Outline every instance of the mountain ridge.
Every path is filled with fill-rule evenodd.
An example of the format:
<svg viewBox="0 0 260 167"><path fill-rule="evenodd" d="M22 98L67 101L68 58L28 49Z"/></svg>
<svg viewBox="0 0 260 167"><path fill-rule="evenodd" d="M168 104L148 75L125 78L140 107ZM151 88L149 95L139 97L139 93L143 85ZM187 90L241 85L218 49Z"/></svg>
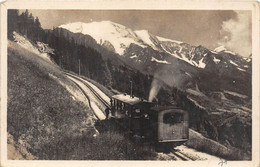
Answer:
<svg viewBox="0 0 260 167"><path fill-rule="evenodd" d="M187 43L157 36L152 34L146 30L138 30L134 31L127 27L110 21L97 22L85 23L79 22L62 25L55 29L57 35L61 34L70 40L72 39L77 43L89 47L95 48L106 59L112 59L116 61L121 61L128 66L138 70L145 74L156 76L162 74L158 78L172 86L173 82L175 85L184 85L180 88L185 89L190 88L190 85L195 90L197 82L199 89L215 90L226 90L235 91L238 87L238 93L249 95L251 94L251 88L245 86L247 81L251 79L251 63L250 59L245 59L234 53L229 51L222 47L218 50L210 50L203 46L193 46ZM170 81L167 79L172 77L175 78L179 78L183 82ZM216 86L214 87L206 86L209 83ZM201 78L205 79L201 82ZM215 83L220 83L219 85Z"/></svg>
<svg viewBox="0 0 260 167"><path fill-rule="evenodd" d="M89 23L77 22L60 25L58 28L62 28L67 30L73 33L80 33L86 35L90 35L98 44L115 53L121 56L125 56L129 51L130 45L135 45L144 49L150 47L154 50L160 52L164 52L170 55L186 62L196 67L201 68L205 68L206 66L204 58L209 51L212 55L212 59L217 65L220 60L214 55L219 54L228 54L235 55L239 57L236 53L229 51L221 46L212 51L203 47L205 49L200 50L202 46L193 46L189 44L183 42L165 38L151 34L148 30L136 30L134 31L127 27L120 24L109 21L102 21L100 22L91 22ZM171 64L165 59L159 59L151 56L150 60L158 59L158 62L165 62L165 64ZM203 55L199 55L198 52L203 51ZM139 57L136 54L135 59ZM242 66L239 68L245 70ZM129 58L133 59L131 55ZM132 61L131 63L136 63Z"/></svg>

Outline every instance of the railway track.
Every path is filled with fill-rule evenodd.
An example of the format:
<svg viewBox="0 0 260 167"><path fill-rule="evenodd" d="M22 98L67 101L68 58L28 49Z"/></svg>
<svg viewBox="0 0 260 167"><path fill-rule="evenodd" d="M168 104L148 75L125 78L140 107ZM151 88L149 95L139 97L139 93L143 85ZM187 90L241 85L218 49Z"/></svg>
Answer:
<svg viewBox="0 0 260 167"><path fill-rule="evenodd" d="M93 101L92 103L90 98L84 89L79 83L80 83L87 87L95 98L103 104L103 107L110 107L108 103L95 91L92 87L88 85L85 81L78 77L66 72L63 73L68 77L70 77L71 81L81 90L84 95L88 100L88 103L94 114L98 120L103 120L105 116L105 114L103 110L100 110L100 113L96 112L94 108L99 108Z"/></svg>
<svg viewBox="0 0 260 167"><path fill-rule="evenodd" d="M76 80L77 80L86 86L97 99L106 107L107 107L111 109L110 103L109 105L93 88L82 79L79 77L74 75L67 72L63 72L66 73L64 74L75 79ZM193 160L192 158L177 150L173 149L170 153L164 154L170 157L171 159L185 161ZM83 90L79 84L72 80L79 88L83 93L89 101L89 104L91 108L90 100L88 96L84 90ZM93 113L97 116L95 113L95 112Z"/></svg>
<svg viewBox="0 0 260 167"><path fill-rule="evenodd" d="M110 109L111 109L110 104L107 103L94 89L88 84L83 80L80 78L72 74L65 72L65 75L67 75L79 81L85 85L85 86L89 88L93 94L104 106L109 108ZM78 84L76 85L79 87L80 87Z"/></svg>
<svg viewBox="0 0 260 167"><path fill-rule="evenodd" d="M170 154L172 154L179 159L184 161L188 161L192 160L193 162L193 159L192 158L177 150L172 150Z"/></svg>

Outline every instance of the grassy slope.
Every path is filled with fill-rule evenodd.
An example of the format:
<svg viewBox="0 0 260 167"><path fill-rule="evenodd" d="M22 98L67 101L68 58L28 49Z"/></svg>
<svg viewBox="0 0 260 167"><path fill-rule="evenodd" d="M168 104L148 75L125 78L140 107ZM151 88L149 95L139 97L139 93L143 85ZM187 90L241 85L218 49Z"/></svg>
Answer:
<svg viewBox="0 0 260 167"><path fill-rule="evenodd" d="M225 159L232 160L250 160L250 157L243 155L239 149L227 147L215 141L210 139L203 136L199 133L191 129L189 131L189 140L184 144L187 146L195 149L196 150L211 154L216 156L221 157Z"/></svg>
<svg viewBox="0 0 260 167"><path fill-rule="evenodd" d="M59 68L22 48L15 43L9 42L8 55L8 132L14 137L14 141L27 148L28 151L40 158L42 157L41 153L42 147L50 142L59 142L63 136L71 135L74 136L81 135L80 129L84 128L93 127L93 123L90 119L92 115L88 108L81 102L75 101L71 98L71 94L62 86L49 75L50 74L64 81L67 80L66 79L59 70Z"/></svg>
<svg viewBox="0 0 260 167"><path fill-rule="evenodd" d="M75 100L65 87L60 84L61 81L76 91L75 85L65 77L57 66L22 48L15 43L9 41L8 50L8 115L7 119L8 123L8 132L13 138L15 148L25 149L37 159L153 159L156 155L141 149L134 145L121 134L115 131L103 132L95 138L92 135L95 134L93 117L88 107L81 102ZM13 155L9 155L9 159L14 159ZM7 149L14 149L9 144ZM23 159L29 159L25 155ZM59 79L58 83L55 78Z"/></svg>

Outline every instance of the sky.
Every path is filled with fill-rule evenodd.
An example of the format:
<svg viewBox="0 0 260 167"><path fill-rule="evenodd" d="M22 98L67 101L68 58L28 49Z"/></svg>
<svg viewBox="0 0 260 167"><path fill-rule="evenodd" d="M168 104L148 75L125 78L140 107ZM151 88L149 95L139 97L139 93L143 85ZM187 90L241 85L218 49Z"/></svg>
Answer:
<svg viewBox="0 0 260 167"><path fill-rule="evenodd" d="M72 22L84 22L86 23L94 21L98 21L109 20L113 22L121 24L133 30L147 30L152 34L166 38L182 41L196 46L201 45L213 50L217 47L223 45L228 49L239 54L244 57L248 57L252 52L252 32L251 14L249 11L213 10L29 10L29 12L33 14L34 17L38 16L42 26L45 29L51 29L60 25Z"/></svg>

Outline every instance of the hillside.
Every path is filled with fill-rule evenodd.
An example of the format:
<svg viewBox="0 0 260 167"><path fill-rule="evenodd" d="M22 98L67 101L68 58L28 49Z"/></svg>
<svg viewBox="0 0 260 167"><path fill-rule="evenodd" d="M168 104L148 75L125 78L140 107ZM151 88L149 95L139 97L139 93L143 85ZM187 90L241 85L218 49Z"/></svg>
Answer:
<svg viewBox="0 0 260 167"><path fill-rule="evenodd" d="M65 77L62 71L56 64L37 53L37 48L27 39L16 34L17 43L8 41L8 114L7 118L8 146L8 159L24 159L29 160L33 159L46 160L118 160L145 159L156 159L157 153L148 151L139 146L134 145L132 142L116 129L100 133L95 129L96 118L88 106L88 102L82 93L72 81Z"/></svg>

